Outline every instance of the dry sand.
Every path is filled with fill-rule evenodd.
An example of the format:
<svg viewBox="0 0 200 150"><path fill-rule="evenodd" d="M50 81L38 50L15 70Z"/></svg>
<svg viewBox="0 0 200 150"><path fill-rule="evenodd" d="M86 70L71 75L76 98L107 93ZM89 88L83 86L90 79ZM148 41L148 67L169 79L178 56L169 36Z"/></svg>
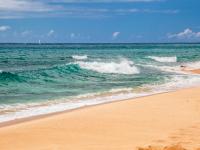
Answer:
<svg viewBox="0 0 200 150"><path fill-rule="evenodd" d="M200 88L192 88L188 89L184 89L174 92L159 94L151 96L129 100L100 105L79 109L73 111L37 119L0 128L0 150L69 150L133 150L139 147L146 147L150 145L159 147L174 144L180 144L185 148L193 150L200 147ZM149 150L154 149L150 147Z"/></svg>

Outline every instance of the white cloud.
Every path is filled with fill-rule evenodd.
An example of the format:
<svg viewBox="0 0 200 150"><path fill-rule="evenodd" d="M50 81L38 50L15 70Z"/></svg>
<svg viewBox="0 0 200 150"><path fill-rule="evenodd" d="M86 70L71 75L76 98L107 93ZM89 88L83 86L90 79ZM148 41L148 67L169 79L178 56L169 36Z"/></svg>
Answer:
<svg viewBox="0 0 200 150"><path fill-rule="evenodd" d="M55 32L52 28L48 33L47 36L52 36Z"/></svg>
<svg viewBox="0 0 200 150"><path fill-rule="evenodd" d="M164 1L162 0L51 0L51 2L55 2L58 3L58 2L62 3L60 2L65 3L85 3L83 2L88 3L112 3L110 2L114 3L115 1L115 3L119 2L117 3L122 2L120 3L129 2L155 2Z"/></svg>
<svg viewBox="0 0 200 150"><path fill-rule="evenodd" d="M199 38L200 36L200 32L195 32L190 29L191 28L186 28L185 30L179 33L171 34L166 35L169 37L167 38L173 38L184 39L188 38L186 39L195 38Z"/></svg>
<svg viewBox="0 0 200 150"><path fill-rule="evenodd" d="M117 38L119 36L120 32L113 32L112 36L113 38Z"/></svg>
<svg viewBox="0 0 200 150"><path fill-rule="evenodd" d="M40 12L49 11L53 9L50 6L50 5L43 3L39 1L35 1L23 0L9 0L3 1L5 0L0 0L0 10L3 11L19 11L36 12Z"/></svg>
<svg viewBox="0 0 200 150"><path fill-rule="evenodd" d="M6 31L10 29L12 27L8 26L0 26L0 32Z"/></svg>
<svg viewBox="0 0 200 150"><path fill-rule="evenodd" d="M44 0L46 1L38 0L9 0L3 1L5 0L0 0L0 11L7 11L24 12L47 12L62 9L60 8L64 8L60 3L106 3L123 2L147 2L164 1L162 0ZM57 4L54 4L55 3Z"/></svg>
<svg viewBox="0 0 200 150"><path fill-rule="evenodd" d="M200 32L197 32L196 35L198 37L200 37Z"/></svg>
<svg viewBox="0 0 200 150"><path fill-rule="evenodd" d="M57 10L64 8L62 4L60 3L107 3L124 2L149 2L164 1L162 0L43 0L45 1L39 0L5 0L0 0L0 11L7 11L24 12L45 12Z"/></svg>

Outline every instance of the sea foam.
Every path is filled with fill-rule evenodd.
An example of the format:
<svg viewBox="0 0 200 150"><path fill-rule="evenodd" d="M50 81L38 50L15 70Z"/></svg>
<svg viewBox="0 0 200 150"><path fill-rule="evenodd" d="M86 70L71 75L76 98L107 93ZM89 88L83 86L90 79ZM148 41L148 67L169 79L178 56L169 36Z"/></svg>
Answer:
<svg viewBox="0 0 200 150"><path fill-rule="evenodd" d="M184 64L184 66L194 69L199 69L200 67L200 61L197 61L193 62L189 62Z"/></svg>
<svg viewBox="0 0 200 150"><path fill-rule="evenodd" d="M164 62L168 63L177 62L177 57L176 56L170 57L161 57L153 56L149 56L147 57L155 61L160 62Z"/></svg>
<svg viewBox="0 0 200 150"><path fill-rule="evenodd" d="M150 95L153 93L130 93L132 92L124 94L125 93L118 93L106 96L89 97L84 99L85 100L80 100L74 101L66 100L62 102L42 105L41 106L37 106L35 103L31 108L31 104L25 109L23 109L21 108L25 106L19 106L20 108L20 110L15 112L7 113L3 115L0 115L0 122L4 122L13 120L18 119L36 116L46 114L64 111L67 110L71 110L76 109L82 107L94 105L99 104L126 99L134 98L144 96ZM9 107L4 109L11 109L12 106L8 106ZM16 110L17 105L14 107ZM3 106L6 107L8 107L7 106Z"/></svg>
<svg viewBox="0 0 200 150"><path fill-rule="evenodd" d="M189 74L191 75L174 75L170 78L167 78L166 76L165 83L158 85L157 85L152 88L153 87L148 87L151 88L156 91L164 92L167 91L171 91L182 88L188 87L192 87L196 86L200 84L200 80L199 75L193 75Z"/></svg>
<svg viewBox="0 0 200 150"><path fill-rule="evenodd" d="M88 58L88 56L86 55L73 55L72 58L78 60L84 60Z"/></svg>
<svg viewBox="0 0 200 150"><path fill-rule="evenodd" d="M122 59L118 62L96 62L98 61L90 62L86 62L80 61L76 63L81 67L81 68L94 71L101 73L108 73L112 74L110 73L117 74L137 74L139 73L139 69L135 66L134 67L134 62L132 61L130 61L126 59Z"/></svg>

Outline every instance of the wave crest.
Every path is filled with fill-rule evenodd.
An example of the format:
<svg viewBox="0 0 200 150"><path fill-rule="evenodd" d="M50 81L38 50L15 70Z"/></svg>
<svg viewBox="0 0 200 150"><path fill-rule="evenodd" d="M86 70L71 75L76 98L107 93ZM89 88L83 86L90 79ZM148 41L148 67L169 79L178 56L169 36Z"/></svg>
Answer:
<svg viewBox="0 0 200 150"><path fill-rule="evenodd" d="M84 60L88 58L88 56L86 55L73 55L72 58L78 60Z"/></svg>
<svg viewBox="0 0 200 150"><path fill-rule="evenodd" d="M125 59L124 59L119 62L95 62L97 61L93 62L84 62L80 61L76 63L81 67L81 68L94 71L102 73L119 74L137 74L139 73L139 69L136 66L135 67L133 62Z"/></svg>
<svg viewBox="0 0 200 150"><path fill-rule="evenodd" d="M160 62L167 62L165 63L177 62L177 57L176 56L170 57L161 57L153 56L149 56L147 57L155 61Z"/></svg>

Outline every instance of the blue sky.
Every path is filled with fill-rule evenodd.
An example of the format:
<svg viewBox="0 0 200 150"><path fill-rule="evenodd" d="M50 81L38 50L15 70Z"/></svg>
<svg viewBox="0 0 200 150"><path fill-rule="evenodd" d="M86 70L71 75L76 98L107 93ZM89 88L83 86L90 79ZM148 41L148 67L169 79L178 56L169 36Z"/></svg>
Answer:
<svg viewBox="0 0 200 150"><path fill-rule="evenodd" d="M5 0L0 0L0 42L38 42L39 40L42 42L61 42L65 43L82 42L129 42L133 43L144 42L200 42L200 1L198 0Z"/></svg>

